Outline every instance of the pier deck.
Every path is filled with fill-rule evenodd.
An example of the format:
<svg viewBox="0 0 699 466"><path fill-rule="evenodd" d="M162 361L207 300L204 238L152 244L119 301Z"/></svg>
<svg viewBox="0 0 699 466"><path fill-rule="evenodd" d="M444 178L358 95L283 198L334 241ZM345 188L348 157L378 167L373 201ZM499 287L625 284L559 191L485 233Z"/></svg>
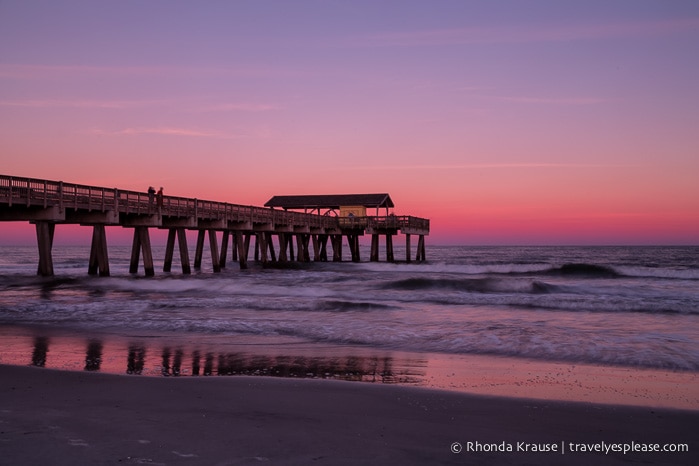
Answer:
<svg viewBox="0 0 699 466"><path fill-rule="evenodd" d="M262 262L310 261L310 243L313 247L313 260L324 261L328 259L327 244L330 239L333 261L341 261L343 237L347 238L353 261L360 261L358 236L372 234L372 252L370 260L378 260L378 242L380 234L386 237L386 260L393 261L392 237L400 233L406 236L406 260L411 261L410 236L419 235L415 261L425 261L424 237L429 234L429 220L410 216L395 216L337 217L324 215L173 196L158 196L144 192L0 175L0 221L26 221L35 224L39 251L38 275L53 276L52 250L55 225L76 224L93 227L92 245L88 270L90 274L109 275L109 269L105 226L119 226L135 229L130 270L136 274L142 253L145 275L154 275L149 228L169 229L164 268L165 273L170 271L176 239L178 243L183 273L191 273L185 231L198 230L194 267L200 267L207 232L214 271L218 272L225 265L230 237L233 241L231 258L246 268L251 239L255 238L255 259ZM275 251L274 240L276 236L279 254ZM216 232L222 232L220 246ZM294 238L298 253L294 256Z"/></svg>

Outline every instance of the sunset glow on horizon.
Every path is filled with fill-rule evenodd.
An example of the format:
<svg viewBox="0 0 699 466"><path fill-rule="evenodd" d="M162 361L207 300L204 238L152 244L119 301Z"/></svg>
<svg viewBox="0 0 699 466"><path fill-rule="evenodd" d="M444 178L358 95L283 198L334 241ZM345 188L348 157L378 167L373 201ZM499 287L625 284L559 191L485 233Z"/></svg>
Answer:
<svg viewBox="0 0 699 466"><path fill-rule="evenodd" d="M260 206L274 195L388 192L396 205L395 213L431 219L430 244L487 245L609 245L699 245L699 3L693 1L491 2L487 1L271 2L28 2L0 1L0 174L143 191L149 186L165 187L165 194ZM34 232L30 224L0 223L0 244L28 243ZM63 226L56 230L58 243L91 234L88 228Z"/></svg>

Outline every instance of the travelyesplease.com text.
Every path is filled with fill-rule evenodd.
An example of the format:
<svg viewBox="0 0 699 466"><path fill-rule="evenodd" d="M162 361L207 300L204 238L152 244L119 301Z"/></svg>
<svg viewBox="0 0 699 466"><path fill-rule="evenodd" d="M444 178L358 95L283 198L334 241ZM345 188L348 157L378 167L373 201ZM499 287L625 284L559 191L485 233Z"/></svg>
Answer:
<svg viewBox="0 0 699 466"><path fill-rule="evenodd" d="M488 443L476 441L468 441L464 442L453 442L450 450L455 454L464 453L497 452L546 453L570 454L587 453L601 453L605 454L616 453L661 452L676 453L689 452L689 445L685 443L669 443L665 444L636 442L617 443L611 442L581 442L563 441L552 443L524 442L503 442Z"/></svg>

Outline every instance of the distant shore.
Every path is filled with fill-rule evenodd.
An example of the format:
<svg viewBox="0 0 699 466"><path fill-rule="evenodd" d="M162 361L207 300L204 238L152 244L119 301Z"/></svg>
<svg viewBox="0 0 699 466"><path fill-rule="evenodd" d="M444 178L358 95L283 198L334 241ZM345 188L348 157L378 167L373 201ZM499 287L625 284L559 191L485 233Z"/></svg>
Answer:
<svg viewBox="0 0 699 466"><path fill-rule="evenodd" d="M477 396L436 390L329 381L245 377L173 378L137 377L0 365L0 446L3 464L260 464L550 464L627 464L635 461L647 464L696 464L699 458L695 429L699 422L699 412ZM651 448L690 449L686 452L651 452L639 450ZM613 450L625 448L638 450L625 453ZM580 448L602 450L582 452ZM540 453L531 449L548 449Z"/></svg>

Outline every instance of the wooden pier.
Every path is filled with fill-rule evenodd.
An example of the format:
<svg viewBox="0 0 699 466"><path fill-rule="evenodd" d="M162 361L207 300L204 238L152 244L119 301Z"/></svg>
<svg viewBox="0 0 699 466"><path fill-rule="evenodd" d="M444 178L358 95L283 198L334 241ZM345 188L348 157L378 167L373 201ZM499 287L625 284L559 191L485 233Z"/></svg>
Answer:
<svg viewBox="0 0 699 466"><path fill-rule="evenodd" d="M332 250L332 261L342 261L342 248L345 237L350 250L352 261L360 262L359 238L367 233L372 236L370 261L379 261L379 237L385 236L387 261L394 261L393 236L404 234L406 239L406 261L411 261L411 235L419 236L414 260L425 261L425 236L429 234L429 220L410 216L397 216L389 213L388 208L394 205L385 202L386 215L374 215L353 215L357 208L366 208L374 205L327 206L325 213L321 212L322 203L315 203L311 212L306 207L302 213L288 205L280 209L268 203L266 207L247 206L182 197L155 195L151 193L0 175L0 221L27 221L35 224L39 254L38 275L53 276L52 250L55 227L62 224L77 224L94 228L87 272L92 275L109 276L109 266L106 226L119 226L134 229L130 268L130 273L137 273L141 258L146 277L155 275L149 228L168 229L163 271L171 271L177 241L183 274L191 273L186 230L198 231L193 268L200 269L207 235L214 273L226 267L229 245L231 260L239 263L240 268L246 269L252 238L255 242L254 260L264 263L308 262L312 257L314 261L328 261L328 243ZM327 201L349 196L378 196L374 195L347 195L343 196L320 196ZM223 232L219 246L217 232ZM356 197L348 202L358 202Z"/></svg>

